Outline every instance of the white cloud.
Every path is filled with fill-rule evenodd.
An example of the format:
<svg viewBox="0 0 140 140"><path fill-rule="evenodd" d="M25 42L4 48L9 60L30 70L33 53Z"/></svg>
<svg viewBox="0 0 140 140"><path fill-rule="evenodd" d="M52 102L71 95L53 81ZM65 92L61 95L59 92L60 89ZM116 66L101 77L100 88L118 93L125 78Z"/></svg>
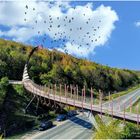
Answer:
<svg viewBox="0 0 140 140"><path fill-rule="evenodd" d="M138 21L134 23L136 27L140 27L140 21Z"/></svg>
<svg viewBox="0 0 140 140"><path fill-rule="evenodd" d="M52 5L52 4L45 2L27 2L4 2L0 4L0 23L3 25L9 26L11 29L7 31L0 31L0 36L13 37L17 41L25 42L29 40L33 37L38 35L38 30L40 35L46 34L55 40L60 39L65 39L67 40L65 44L67 49L69 53L79 56L89 56L87 55L94 52L95 47L103 45L108 41L115 26L114 24L118 19L117 13L108 6L101 5L97 9L93 9L92 3L88 3L87 5L81 6L77 6L74 8L67 2L57 2ZM65 51L60 46L57 50ZM28 9L25 8L26 5L28 5ZM26 19L26 22L23 20ZM32 9L35 8L35 10ZM37 21L37 23L34 22Z"/></svg>
<svg viewBox="0 0 140 140"><path fill-rule="evenodd" d="M93 48L91 47L85 47L87 46L83 47L79 47L79 45L75 44L70 44L72 43L68 42L67 41L65 49L67 50L66 53L75 55L76 56L81 56L88 57L88 54L93 51ZM65 52L66 51L62 48L58 48L59 51ZM80 52L79 50L80 48Z"/></svg>

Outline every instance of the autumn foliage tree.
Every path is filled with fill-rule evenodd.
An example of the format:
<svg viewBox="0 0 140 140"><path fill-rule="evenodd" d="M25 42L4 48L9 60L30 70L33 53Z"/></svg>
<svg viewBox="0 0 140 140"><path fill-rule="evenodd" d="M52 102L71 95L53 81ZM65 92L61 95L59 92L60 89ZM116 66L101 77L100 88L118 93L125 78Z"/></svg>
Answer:
<svg viewBox="0 0 140 140"><path fill-rule="evenodd" d="M87 89L94 88L94 90L98 91L100 89L104 91L105 94L109 91L113 91L111 92L123 90L138 83L139 83L139 79L138 74L134 71L127 70L123 69L111 68L110 67L101 65L96 63L81 59L75 58L71 55L67 55L56 50L50 51L46 49L44 49L36 52L35 52L30 61L28 68L29 68L29 72L30 78L39 84L43 84L47 85L56 83L67 84L79 85L80 89L81 88L85 85ZM32 48L31 46L26 46L22 44L10 41L8 41L0 39L0 78L6 76L10 79L14 80L21 80L22 78L23 71L28 55Z"/></svg>

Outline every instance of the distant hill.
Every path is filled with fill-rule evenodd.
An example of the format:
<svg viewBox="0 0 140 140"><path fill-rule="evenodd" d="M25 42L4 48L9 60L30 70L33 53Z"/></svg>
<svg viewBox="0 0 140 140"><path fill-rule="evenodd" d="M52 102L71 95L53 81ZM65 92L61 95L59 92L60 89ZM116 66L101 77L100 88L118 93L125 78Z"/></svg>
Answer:
<svg viewBox="0 0 140 140"><path fill-rule="evenodd" d="M135 72L138 76L140 79L140 71L135 71Z"/></svg>
<svg viewBox="0 0 140 140"><path fill-rule="evenodd" d="M79 85L80 89L81 88L85 85L89 90L92 86L96 92L100 89L104 91L104 92L113 91L118 91L123 90L129 87L130 86L137 84L139 82L138 73L134 71L130 70L126 70L122 69L112 68L82 59L78 59L60 52L56 51L57 50L50 51L46 49L42 49L35 53L31 59L29 66L29 70L30 76L36 83L41 84L47 84L45 85L57 83L58 84L60 83L65 84L63 83L70 84ZM0 40L0 78L7 76L9 79L16 80L21 80L24 66L28 55L32 48L31 46L27 46L23 44L5 40L1 39Z"/></svg>

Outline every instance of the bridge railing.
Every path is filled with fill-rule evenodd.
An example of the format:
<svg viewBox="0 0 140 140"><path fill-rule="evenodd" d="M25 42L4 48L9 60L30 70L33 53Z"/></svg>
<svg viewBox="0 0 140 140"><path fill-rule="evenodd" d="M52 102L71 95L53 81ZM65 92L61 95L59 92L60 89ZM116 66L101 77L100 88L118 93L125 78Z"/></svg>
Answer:
<svg viewBox="0 0 140 140"><path fill-rule="evenodd" d="M53 92L53 94L61 96L68 98L70 98L74 100L78 100L81 101L83 100L88 103L92 101L91 100L91 97L88 96L88 98L85 93L85 96L81 94L84 94L85 90L84 92L84 88L81 90L78 89L78 86L69 85L65 85L59 84L60 85L53 84L55 85L44 86L38 85L32 82L32 84L38 88L38 89L42 89L42 90L47 92L48 90ZM92 102L94 102L94 104L98 104L98 102L94 97L92 100L93 100Z"/></svg>
<svg viewBox="0 0 140 140"><path fill-rule="evenodd" d="M64 86L64 90L63 90L61 85L60 84L60 88L53 87L53 88L48 87L40 86L36 84L30 80L29 81L24 84L24 85L26 88L26 89L35 94L41 96L46 97L46 98L54 100L54 102L56 101L64 103L78 107L83 108L81 109L86 109L100 113L101 117L103 114L107 114L113 117L115 116L119 118L121 118L125 120L128 120L137 122L138 125L140 122L139 114L134 114L126 112L125 107L125 105L123 111L115 110L114 111L113 106L108 107L104 107L103 108L102 103L99 105L95 105L93 101L93 97L91 95L91 100L89 101L87 101L84 95L84 91L82 89L82 96L77 96L76 92L74 90L73 93L75 94L71 94L71 92L68 92L66 88L66 85Z"/></svg>

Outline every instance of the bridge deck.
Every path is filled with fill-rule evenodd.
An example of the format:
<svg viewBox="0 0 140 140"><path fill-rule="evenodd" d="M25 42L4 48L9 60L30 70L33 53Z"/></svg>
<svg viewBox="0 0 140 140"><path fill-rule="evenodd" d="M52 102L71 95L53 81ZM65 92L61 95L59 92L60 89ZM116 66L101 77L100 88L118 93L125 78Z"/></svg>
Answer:
<svg viewBox="0 0 140 140"><path fill-rule="evenodd" d="M41 87L34 83L30 80L27 80L23 82L25 89L34 94L38 96L39 96L58 102L65 104L74 106L80 108L87 109L85 110L90 110L94 112L102 114L106 114L115 118L116 118L129 121L132 122L140 124L138 123L140 123L139 114L134 114L123 111L119 111L107 108L108 107L103 107L89 103L84 102L79 100L68 98L70 97L59 96L61 95L56 95L52 92L54 91L47 91L49 92L44 91Z"/></svg>

